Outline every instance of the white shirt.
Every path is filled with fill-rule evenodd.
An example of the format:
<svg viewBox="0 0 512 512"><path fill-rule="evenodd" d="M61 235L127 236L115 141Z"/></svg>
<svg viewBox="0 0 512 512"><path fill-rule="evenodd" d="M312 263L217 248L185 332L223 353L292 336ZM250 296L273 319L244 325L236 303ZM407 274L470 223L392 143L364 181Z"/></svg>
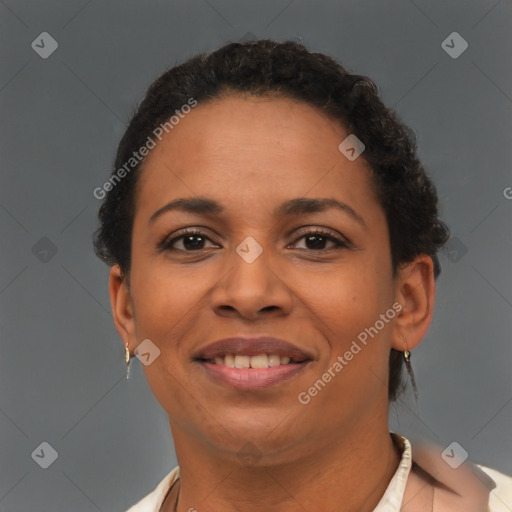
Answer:
<svg viewBox="0 0 512 512"><path fill-rule="evenodd" d="M408 510L405 504L401 507L413 460L412 449L409 440L398 434L392 433L402 446L403 450L399 465L386 490L373 512L400 512L400 510ZM493 469L480 465L474 465L486 474L492 480L486 480L486 487L490 490L488 498L488 510L478 510L478 512L512 512L512 477L503 474ZM167 474L154 490L125 512L160 512L160 508L169 489L179 478L179 466L176 466L171 472ZM459 510L471 512L461 498L460 504L455 490L450 497L434 500L433 512L448 510L452 511ZM432 474L438 475L441 471L432 471L433 468L437 469L442 468L442 473L447 469L443 467L448 465L431 447L422 451L430 456L435 455L434 459L423 456L420 466L430 468ZM449 467L448 471L458 471ZM476 484L470 482L469 485L473 486ZM416 456L413 462L417 463ZM484 500L487 501L487 493Z"/></svg>

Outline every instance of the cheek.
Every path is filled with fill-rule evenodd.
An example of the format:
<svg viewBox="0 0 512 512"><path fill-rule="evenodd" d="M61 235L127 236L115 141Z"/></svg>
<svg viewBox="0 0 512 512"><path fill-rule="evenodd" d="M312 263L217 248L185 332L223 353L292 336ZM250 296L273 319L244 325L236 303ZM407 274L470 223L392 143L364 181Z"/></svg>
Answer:
<svg viewBox="0 0 512 512"><path fill-rule="evenodd" d="M390 271L371 258L353 258L351 264L340 267L338 271L322 279L321 287L315 288L315 292L305 290L309 295L309 304L314 304L313 318L319 318L318 328L324 335L328 348L322 352L319 364L319 374L329 370L337 376L343 374L332 387L345 386L347 382L364 392L365 385L364 379L372 373L382 380L386 380L387 363L390 347L391 327L395 312L392 308L393 297L392 278ZM366 391L371 392L371 385Z"/></svg>
<svg viewBox="0 0 512 512"><path fill-rule="evenodd" d="M132 284L132 294L136 319L136 328L139 336L164 340L166 336L169 336L175 325L179 330L179 324L184 321L199 300L200 284L183 277L184 272L175 271L171 272L169 265L152 265L147 260L143 264L133 265Z"/></svg>
<svg viewBox="0 0 512 512"><path fill-rule="evenodd" d="M394 315L390 296L388 301L373 281L347 279L330 282L331 293L325 293L318 301L318 309L322 322L319 326L326 340L317 365L314 378L310 380L309 387L299 390L314 402L313 407L326 422L350 422L360 414L366 414L374 403L387 395L388 363L390 344L391 323ZM381 320L381 313L385 316L387 322Z"/></svg>
<svg viewBox="0 0 512 512"><path fill-rule="evenodd" d="M159 348L159 356L150 365L141 365L148 383L156 399L165 411L185 411L195 406L190 401L190 395L183 392L183 383L186 379L186 370L180 362L183 357L181 340L186 338L197 307L197 288L188 282L189 286L185 286L183 279L166 274L165 269L154 266L134 265L132 277L132 293L135 315L135 331L138 342L149 339Z"/></svg>
<svg viewBox="0 0 512 512"><path fill-rule="evenodd" d="M375 267L362 261L357 263L354 258L354 264L340 269L325 278L320 289L316 290L314 299L317 304L320 315L327 318L334 333L344 333L351 336L355 335L367 326L372 325L379 318L379 314L384 312L391 297L390 290L379 277L379 273Z"/></svg>

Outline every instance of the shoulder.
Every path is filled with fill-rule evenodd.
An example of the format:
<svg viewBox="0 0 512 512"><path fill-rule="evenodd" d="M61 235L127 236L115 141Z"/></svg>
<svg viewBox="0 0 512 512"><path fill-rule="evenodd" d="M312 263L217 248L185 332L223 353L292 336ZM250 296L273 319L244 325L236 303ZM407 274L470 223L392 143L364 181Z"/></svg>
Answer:
<svg viewBox="0 0 512 512"><path fill-rule="evenodd" d="M476 465L492 479L496 486L490 491L489 504L489 512L510 512L512 509L512 477L504 474L492 468L481 465Z"/></svg>
<svg viewBox="0 0 512 512"><path fill-rule="evenodd" d="M169 489L172 485L179 477L179 466L176 466L173 470L166 475L160 482L155 489L126 511L127 512L159 512L162 503Z"/></svg>
<svg viewBox="0 0 512 512"><path fill-rule="evenodd" d="M412 461L419 466L424 473L430 476L434 488L433 501L433 510L441 512L512 512L512 478L492 468L478 464L469 460L457 460L457 454L432 444L420 442L412 445Z"/></svg>

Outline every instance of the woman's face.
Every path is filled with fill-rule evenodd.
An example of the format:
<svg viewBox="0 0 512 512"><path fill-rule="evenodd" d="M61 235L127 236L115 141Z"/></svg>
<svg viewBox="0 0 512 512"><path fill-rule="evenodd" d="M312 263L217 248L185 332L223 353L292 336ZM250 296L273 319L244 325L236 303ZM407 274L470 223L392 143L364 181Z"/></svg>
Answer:
<svg viewBox="0 0 512 512"><path fill-rule="evenodd" d="M174 438L185 435L208 448L234 457L248 441L262 453L285 460L298 456L295 447L300 444L303 453L339 440L340 435L387 416L388 359L391 346L402 347L391 321L397 286L392 274L389 238L385 214L371 187L371 174L363 156L351 161L337 148L350 132L312 106L287 99L234 96L194 107L146 157L137 190L129 290L121 286L127 298L120 332L132 351L144 340L149 339L161 353L143 369L152 391L169 416ZM217 376L263 370L215 368L195 358L210 344L223 338L247 335L269 336L286 340L310 358L298 371L272 383L256 379L254 385L235 385ZM216 202L219 206L201 213L170 208L153 217L162 207L179 198L200 198ZM278 212L283 204L296 199L335 200L346 206ZM200 232L200 236L179 238L185 228Z"/></svg>

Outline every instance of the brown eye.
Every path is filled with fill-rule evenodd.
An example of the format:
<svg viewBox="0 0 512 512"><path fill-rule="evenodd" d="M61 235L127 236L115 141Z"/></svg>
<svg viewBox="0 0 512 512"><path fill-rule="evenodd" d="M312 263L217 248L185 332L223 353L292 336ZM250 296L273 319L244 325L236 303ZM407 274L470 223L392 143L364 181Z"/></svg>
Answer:
<svg viewBox="0 0 512 512"><path fill-rule="evenodd" d="M157 246L160 251L173 250L185 252L193 252L200 251L205 249L204 245L209 238L202 232L198 230L187 230L180 235L171 239L167 238ZM181 249L174 246L180 241L182 245Z"/></svg>
<svg viewBox="0 0 512 512"><path fill-rule="evenodd" d="M332 248L348 248L348 244L342 240L334 236L330 233L322 230L317 229L312 231L307 232L298 238L297 240L305 239L305 249L316 251L314 252L326 251ZM331 242L335 247L326 248L325 246L327 242Z"/></svg>
<svg viewBox="0 0 512 512"><path fill-rule="evenodd" d="M212 242L213 246L218 248L202 231L190 229L184 232L180 235L172 238L166 237L163 241L159 243L157 248L161 252L170 251L191 252L198 252L207 249L205 245L207 241ZM309 250L315 252L327 251L334 248L349 248L349 244L341 239L324 230L317 229L308 231L295 240L295 245L298 240L305 239L305 247L299 249L303 250ZM329 242L334 245L330 247L325 247ZM182 247L176 247L177 243L181 243Z"/></svg>

